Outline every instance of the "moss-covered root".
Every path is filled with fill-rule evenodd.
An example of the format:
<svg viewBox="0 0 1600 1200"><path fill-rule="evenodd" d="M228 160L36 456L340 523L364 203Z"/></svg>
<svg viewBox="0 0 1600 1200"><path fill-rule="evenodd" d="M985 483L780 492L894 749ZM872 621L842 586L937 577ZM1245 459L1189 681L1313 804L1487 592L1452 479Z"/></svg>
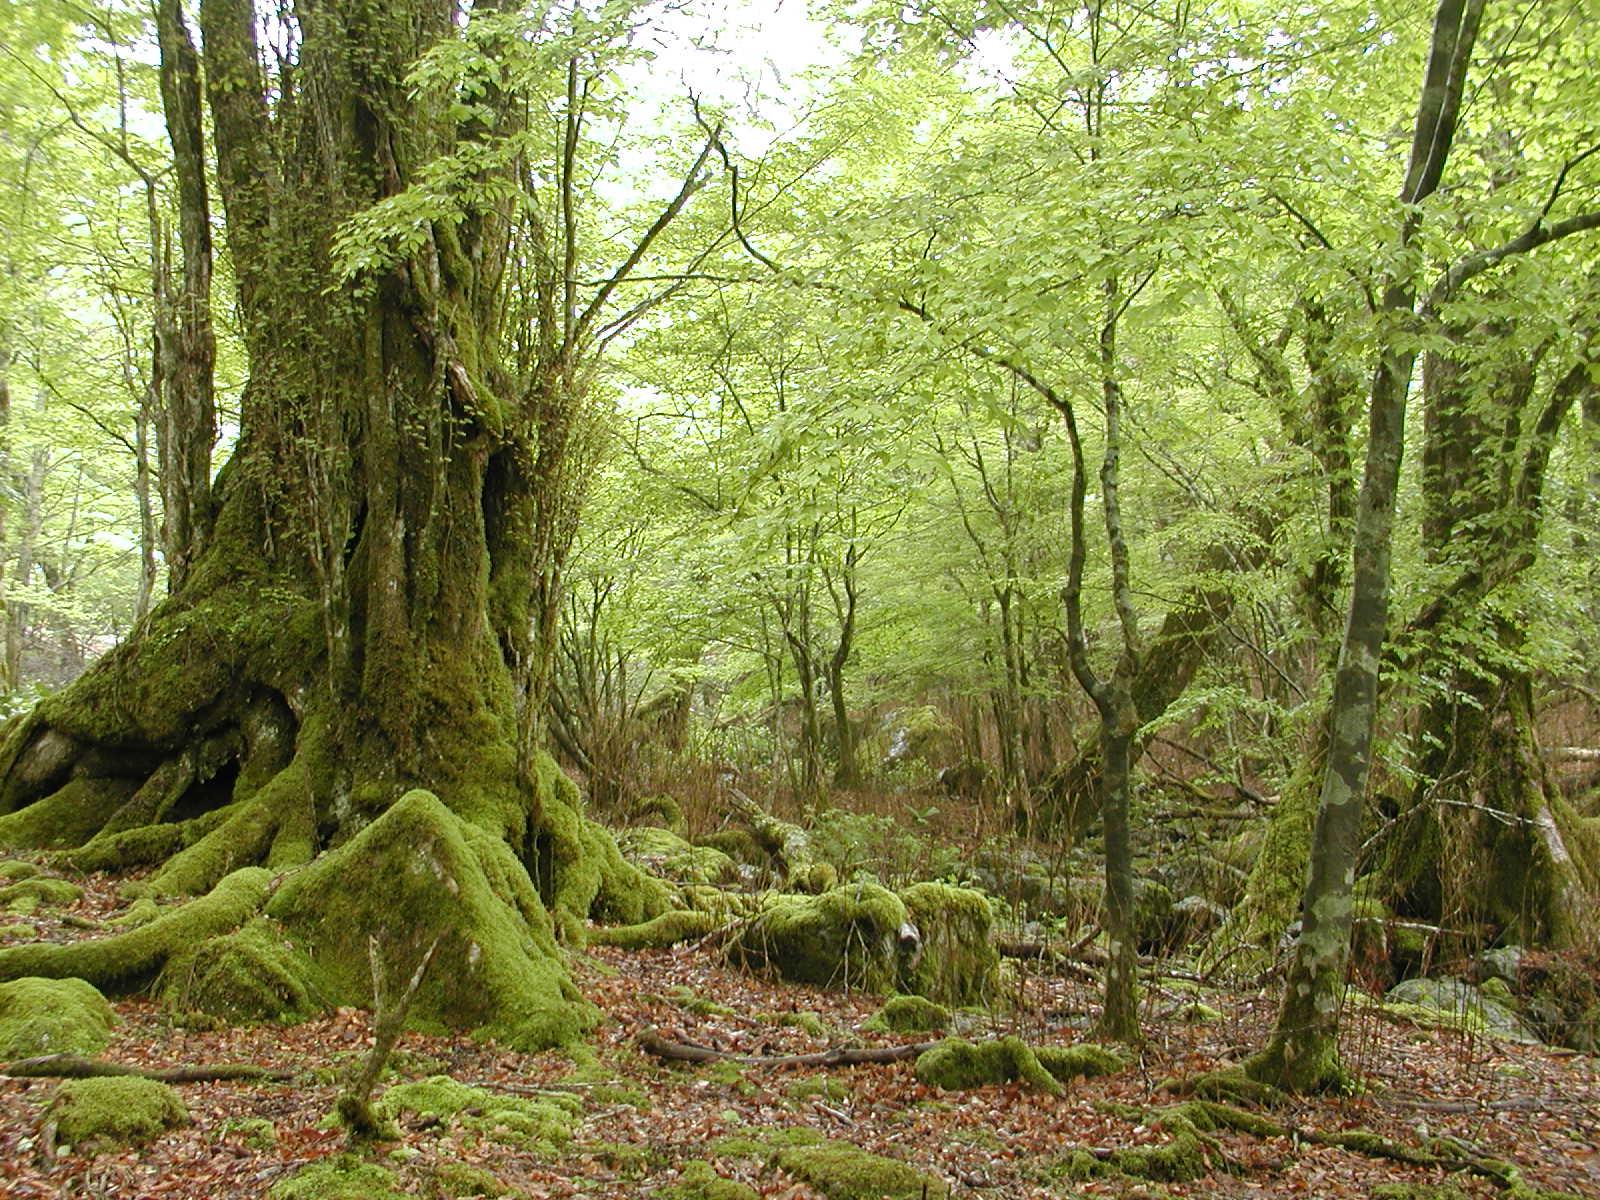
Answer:
<svg viewBox="0 0 1600 1200"><path fill-rule="evenodd" d="M294 947L277 924L262 917L231 933L212 938L180 951L169 960L159 982L159 994L168 1005L179 1012L199 1012L233 1021L271 1021L292 1022L304 1020L328 1008L323 987L310 960Z"/></svg>
<svg viewBox="0 0 1600 1200"><path fill-rule="evenodd" d="M779 1151L776 1157L777 1165L792 1176L806 1183L830 1200L934 1200L948 1195L948 1186L935 1178L902 1162L868 1153L849 1143L830 1142L818 1145L790 1147Z"/></svg>
<svg viewBox="0 0 1600 1200"><path fill-rule="evenodd" d="M1020 1080L1035 1089L1057 1096L1064 1094L1063 1085L1042 1063L1031 1047L1015 1035L976 1044L961 1038L948 1038L921 1054L915 1064L916 1077L923 1084L949 1090L960 1090Z"/></svg>
<svg viewBox="0 0 1600 1200"><path fill-rule="evenodd" d="M56 908L70 905L82 898L83 888L64 879L45 877L33 877L0 887L0 911L23 915L31 914L41 907Z"/></svg>
<svg viewBox="0 0 1600 1200"><path fill-rule="evenodd" d="M273 1186L269 1193L270 1200L406 1200L406 1193L401 1192L393 1174L379 1165L365 1161L358 1156L348 1154L321 1159L302 1167Z"/></svg>
<svg viewBox="0 0 1600 1200"><path fill-rule="evenodd" d="M666 1200L758 1200L758 1193L748 1185L719 1176L709 1164L702 1162L692 1162L684 1165L677 1182L659 1190L656 1194Z"/></svg>
<svg viewBox="0 0 1600 1200"><path fill-rule="evenodd" d="M1158 1090L1172 1094L1193 1096L1204 1100L1253 1104L1269 1107L1275 1106L1285 1099L1285 1094L1274 1086L1254 1079L1241 1068L1235 1067L1186 1078L1172 1077L1160 1083Z"/></svg>
<svg viewBox="0 0 1600 1200"><path fill-rule="evenodd" d="M589 944L618 946L630 950L665 948L707 935L721 923L714 915L698 911L676 910L659 915L648 921L636 925L595 927L588 932Z"/></svg>
<svg viewBox="0 0 1600 1200"><path fill-rule="evenodd" d="M362 1005L372 1002L369 944L375 938L388 980L408 980L429 945L438 939L438 948L410 1009L414 1018L490 1034L526 1050L571 1042L593 1020L593 1012L570 981L548 915L525 869L502 840L457 817L431 793L413 789L347 843L290 877L271 900L267 914L280 922L323 972L333 1002Z"/></svg>
<svg viewBox="0 0 1600 1200"><path fill-rule="evenodd" d="M950 1023L951 1013L947 1007L920 996L899 995L889 998L875 1015L865 1023L864 1028L877 1032L908 1033L928 1032L945 1028Z"/></svg>
<svg viewBox="0 0 1600 1200"><path fill-rule="evenodd" d="M79 978L49 979L26 977L0 985L0 1062L56 1053L93 1054L107 1045L116 1018L110 1005L96 988Z"/></svg>
<svg viewBox="0 0 1600 1200"><path fill-rule="evenodd" d="M273 876L263 868L245 868L224 878L210 893L169 912L139 928L104 938L69 944L30 944L0 949L0 980L37 976L60 979L78 976L107 991L132 988L153 979L172 955L209 938L237 929L263 908L269 894Z"/></svg>
<svg viewBox="0 0 1600 1200"><path fill-rule="evenodd" d="M135 1144L147 1141L167 1130L188 1123L188 1113L176 1091L167 1084L138 1077L74 1079L61 1085L47 1110L46 1119L55 1123L59 1142L77 1147L94 1146L104 1142Z"/></svg>
<svg viewBox="0 0 1600 1200"><path fill-rule="evenodd" d="M1065 1084L1076 1078L1091 1078L1114 1074L1128 1065L1119 1054L1100 1046L1089 1043L1081 1043L1073 1046L1038 1046L1033 1048L1039 1063L1060 1083Z"/></svg>

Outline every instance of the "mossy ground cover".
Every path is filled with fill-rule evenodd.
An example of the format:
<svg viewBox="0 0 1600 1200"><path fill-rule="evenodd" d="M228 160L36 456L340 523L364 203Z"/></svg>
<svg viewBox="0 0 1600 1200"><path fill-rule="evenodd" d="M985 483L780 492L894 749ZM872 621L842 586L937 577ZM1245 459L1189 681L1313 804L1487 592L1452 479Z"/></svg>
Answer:
<svg viewBox="0 0 1600 1200"><path fill-rule="evenodd" d="M859 1164L850 1146L926 1178L932 1200L972 1193L1047 1199L1077 1195L1285 1197L1457 1185L1466 1198L1524 1200L1539 1190L1595 1195L1587 1169L1600 1088L1587 1060L1354 1013L1347 1055L1371 1083L1366 1093L1262 1110L1253 1099L1184 1092L1181 1083L1225 1067L1269 1027L1273 996L1154 986L1146 1014L1148 1040L1137 1061L1103 1075L1075 1073L1061 1098L1018 1080L947 1091L918 1081L914 1063L838 1067L674 1066L644 1055L632 1039L640 1028L742 1054L788 1054L928 1039L928 1034L870 1031L883 997L778 982L723 965L711 945L657 950L591 946L569 960L570 981L594 1005L598 1021L580 1049L528 1052L501 1041L422 1031L405 1033L376 1097L394 1096L395 1138L347 1160L342 1130L324 1126L344 1074L366 1049L371 1014L345 1003L297 1022L182 1022L156 992L111 997L119 1019L101 1056L150 1066L243 1061L302 1072L290 1081L175 1086L190 1119L134 1147L41 1156L41 1131L56 1081L0 1078L0 1194L145 1194L150 1178L174 1179L179 1200L364 1196L667 1197L671 1200L743 1200L805 1186L807 1196L850 1195L850 1183L822 1183L821 1166ZM1096 1002L1095 982L1028 973L1006 988L1012 1005L956 1014L966 1040L977 1047L1015 1034L1056 1079L1052 1054L1080 1052ZM1276 1122L1331 1133L1370 1130L1374 1143L1420 1144L1419 1119L1431 1138L1460 1138L1513 1165L1528 1191L1363 1152L1362 1146L1301 1143L1273 1134ZM176 908L144 905L142 925L114 924L135 910L114 879L90 875L81 907L105 927L77 932L85 940L151 924ZM1412 1103L1538 1098L1545 1110L1435 1111ZM1158 1014L1196 999L1220 1012L1221 1021L1191 1023ZM1228 1111L1270 1123L1240 1128ZM72 934L57 922L45 928L53 938ZM265 923L253 932L289 937Z"/></svg>

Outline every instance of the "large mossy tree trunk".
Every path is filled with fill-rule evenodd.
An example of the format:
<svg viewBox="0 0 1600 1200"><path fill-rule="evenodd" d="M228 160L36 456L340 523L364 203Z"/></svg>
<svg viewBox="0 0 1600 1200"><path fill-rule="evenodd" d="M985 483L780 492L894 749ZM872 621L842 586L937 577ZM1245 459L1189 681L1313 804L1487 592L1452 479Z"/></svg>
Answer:
<svg viewBox="0 0 1600 1200"><path fill-rule="evenodd" d="M519 132L519 104L498 104L492 83L464 116L452 86L423 86L408 77L416 61L443 39L462 39L460 8L444 0L354 0L289 6L279 31L290 47L262 47L252 0L205 0L198 15L219 182L249 364L238 447L214 484L215 526L173 595L76 683L9 727L0 750L0 843L69 849L80 867L160 863L149 885L156 894L200 894L240 866L298 867L363 830L411 789L427 789L444 804L435 837L411 848L422 864L340 883L372 900L366 915L415 911L405 894L431 877L472 892L430 847L440 838L472 860L505 910L530 920L530 894L570 927L611 894L630 920L655 902L579 812L576 794L529 737L541 678L536 589L554 587L547 548L560 467L585 346L571 301L547 304L535 333L505 329L502 286L514 237L561 239L514 212L505 184L513 169L486 155L477 188L446 202L417 186L442 157ZM441 947L432 972L493 985L478 963L493 938L468 924ZM343 246L359 214L404 212L414 196L425 216L401 227L366 226L369 245ZM396 933L390 978L409 975L408 944L433 934L410 927ZM465 1023L483 1024L485 996L476 996ZM576 226L570 189L561 208L568 236ZM520 356L507 349L515 336L535 348ZM366 977L361 964L340 964L349 978Z"/></svg>
<svg viewBox="0 0 1600 1200"><path fill-rule="evenodd" d="M1538 559L1544 479L1557 436L1569 413L1595 395L1593 315L1579 312L1572 326L1582 334L1569 355L1553 356L1544 345L1529 350L1515 326L1483 322L1449 331L1455 351L1428 355L1425 366L1422 541L1425 558L1446 582L1410 628L1405 658L1432 664L1419 713L1416 740L1424 749L1416 786L1381 844L1378 879L1398 911L1469 933L1563 946L1573 943L1600 875L1593 824L1572 811L1552 783L1535 735L1532 677L1522 625L1506 604L1487 601L1511 592Z"/></svg>

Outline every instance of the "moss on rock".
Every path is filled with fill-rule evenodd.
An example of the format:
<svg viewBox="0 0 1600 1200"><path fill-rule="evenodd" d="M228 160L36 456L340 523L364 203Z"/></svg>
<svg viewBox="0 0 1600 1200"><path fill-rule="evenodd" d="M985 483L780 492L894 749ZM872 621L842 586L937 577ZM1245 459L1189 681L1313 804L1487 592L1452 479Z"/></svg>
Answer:
<svg viewBox="0 0 1600 1200"><path fill-rule="evenodd" d="M537 1098L507 1096L461 1083L441 1074L421 1081L397 1085L385 1091L376 1108L380 1116L388 1120L399 1120L407 1113L475 1132L486 1140L548 1154L568 1142L581 1114L581 1103L574 1097L559 1093Z"/></svg>
<svg viewBox="0 0 1600 1200"><path fill-rule="evenodd" d="M711 833L697 838L694 844L701 847L718 850L737 863L760 867L768 861L768 855L752 832L741 826Z"/></svg>
<svg viewBox="0 0 1600 1200"><path fill-rule="evenodd" d="M895 990L903 970L902 933L909 921L906 906L898 896L875 884L857 884L835 889L814 897L785 894L772 897L758 914L736 932L727 951L734 964L754 968L770 968L787 980L823 986L839 986L880 993Z"/></svg>
<svg viewBox="0 0 1600 1200"><path fill-rule="evenodd" d="M718 884L732 882L738 880L738 867L731 857L719 850L706 846L695 846L667 829L651 826L643 826L626 830L617 836L617 844L625 859L651 874L679 884Z"/></svg>
<svg viewBox="0 0 1600 1200"><path fill-rule="evenodd" d="M116 1018L112 1008L98 990L81 978L54 979L27 977L0 984L0 1062L56 1053L92 1054L106 1047Z"/></svg>
<svg viewBox="0 0 1600 1200"><path fill-rule="evenodd" d="M922 937L922 950L903 976L905 990L953 1007L985 1003L992 996L998 978L999 956L991 941L992 914L987 897L979 891L936 883L919 883L899 893L910 919Z"/></svg>
<svg viewBox="0 0 1600 1200"><path fill-rule="evenodd" d="M945 1028L949 1023L951 1015L948 1007L921 996L900 995L889 998L874 1016L866 1022L865 1028L876 1031L902 1033L926 1032Z"/></svg>
<svg viewBox="0 0 1600 1200"><path fill-rule="evenodd" d="M300 1168L274 1185L268 1194L271 1200L406 1200L406 1194L398 1190L397 1182L392 1172L376 1164L365 1161L354 1155L345 1154L317 1160Z"/></svg>
<svg viewBox="0 0 1600 1200"><path fill-rule="evenodd" d="M224 878L209 894L167 912L142 927L104 938L63 945L37 943L0 949L0 980L32 975L53 978L79 977L107 990L132 988L153 978L173 954L206 939L236 929L262 909L272 884L272 874L261 868L245 868Z"/></svg>
<svg viewBox="0 0 1600 1200"><path fill-rule="evenodd" d="M347 843L288 879L269 904L267 913L287 928L326 976L331 1001L364 1006L372 1001L369 938L377 937L388 980L406 981L434 939L439 946L413 1002L413 1016L498 1037L519 1048L536 1049L569 1042L593 1021L593 1011L571 983L547 913L525 870L502 840L457 817L431 793L413 789Z"/></svg>
<svg viewBox="0 0 1600 1200"><path fill-rule="evenodd" d="M669 1200L758 1200L758 1193L748 1185L720 1176L710 1164L702 1162L690 1162L683 1167L677 1182L659 1190L656 1194Z"/></svg>
<svg viewBox="0 0 1600 1200"><path fill-rule="evenodd" d="M941 1181L903 1162L868 1153L849 1143L830 1142L819 1145L792 1147L779 1151L776 1158L777 1165L794 1177L805 1182L829 1200L927 1200L949 1190Z"/></svg>
<svg viewBox="0 0 1600 1200"><path fill-rule="evenodd" d="M22 880L0 888L0 910L21 915L31 914L41 907L64 907L80 900L84 892L81 887L64 879L39 876Z"/></svg>
<svg viewBox="0 0 1600 1200"><path fill-rule="evenodd" d="M236 931L208 939L171 956L162 974L159 989L164 1001L180 1012L199 1012L233 1021L299 1021L326 1009L311 961L289 943L282 929L268 919L258 918Z"/></svg>
<svg viewBox="0 0 1600 1200"><path fill-rule="evenodd" d="M47 1119L56 1122L58 1141L80 1147L103 1142L135 1144L150 1140L166 1130L188 1123L188 1113L175 1089L164 1083L139 1077L120 1077L71 1080L60 1085L47 1111Z"/></svg>
<svg viewBox="0 0 1600 1200"><path fill-rule="evenodd" d="M1073 1046L1038 1046L1033 1048L1039 1063L1058 1081L1064 1084L1075 1078L1090 1078L1114 1074L1127 1066L1125 1060L1115 1052L1091 1043L1081 1043Z"/></svg>
<svg viewBox="0 0 1600 1200"><path fill-rule="evenodd" d="M595 927L588 932L588 940L591 944L616 946L632 950L669 947L685 941L703 937L722 924L713 914L688 910L674 910L637 925Z"/></svg>

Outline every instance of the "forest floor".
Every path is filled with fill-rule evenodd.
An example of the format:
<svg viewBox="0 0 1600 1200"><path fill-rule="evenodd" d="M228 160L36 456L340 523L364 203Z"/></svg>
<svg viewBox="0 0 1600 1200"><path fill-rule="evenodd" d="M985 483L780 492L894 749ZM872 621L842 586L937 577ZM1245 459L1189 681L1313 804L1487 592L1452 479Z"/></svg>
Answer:
<svg viewBox="0 0 1600 1200"><path fill-rule="evenodd" d="M603 1013L586 1053L521 1054L463 1037L404 1035L385 1084L440 1074L502 1094L559 1096L578 1113L563 1145L535 1150L495 1140L504 1130L466 1128L473 1122L402 1120L399 1139L373 1150L407 1195L449 1195L441 1168L463 1163L494 1176L500 1195L531 1197L647 1197L677 1180L684 1165L700 1161L766 1195L798 1200L819 1196L777 1166L763 1148L820 1136L908 1162L938 1180L928 1197L1366 1197L1380 1185L1444 1183L1443 1172L1301 1140L1219 1132L1198 1179L1156 1183L1118 1175L1073 1182L1058 1169L1069 1152L1163 1144L1169 1134L1132 1114L1175 1102L1160 1085L1230 1065L1263 1040L1276 992L1207 992L1201 998L1223 1015L1209 1023L1184 1023L1173 1014L1195 997L1189 985L1149 987L1145 1019L1149 1039L1136 1063L1109 1077L1075 1081L1062 1099L1010 1085L947 1093L918 1084L910 1062L830 1068L668 1065L639 1050L640 1032L743 1054L783 1054L915 1040L861 1030L879 1004L874 997L772 983L725 967L714 948L693 946L645 953L599 948L575 961L576 980ZM55 1081L0 1077L0 1197L260 1197L297 1167L344 1150L344 1135L327 1124L342 1074L370 1044L370 1014L346 1008L301 1025L208 1029L186 1026L149 999L117 1001L120 1024L102 1058L147 1067L245 1062L297 1072L291 1083L217 1082L179 1085L192 1123L141 1148L88 1154L51 1146L41 1124ZM1367 1129L1405 1145L1445 1134L1515 1165L1528 1185L1600 1198L1600 1064L1594 1057L1423 1028L1358 1010L1347 1020L1346 1058L1366 1082L1360 1095L1296 1101L1271 1116L1298 1131ZM1014 1031L1035 1044L1081 1041L1096 998L1092 979L1031 974L1018 977L1004 1016L987 1018L967 1036ZM92 879L85 897L71 909L30 918L45 938L84 937L120 907L112 881ZM1448 1179L1470 1196L1500 1195L1492 1181L1462 1173Z"/></svg>

